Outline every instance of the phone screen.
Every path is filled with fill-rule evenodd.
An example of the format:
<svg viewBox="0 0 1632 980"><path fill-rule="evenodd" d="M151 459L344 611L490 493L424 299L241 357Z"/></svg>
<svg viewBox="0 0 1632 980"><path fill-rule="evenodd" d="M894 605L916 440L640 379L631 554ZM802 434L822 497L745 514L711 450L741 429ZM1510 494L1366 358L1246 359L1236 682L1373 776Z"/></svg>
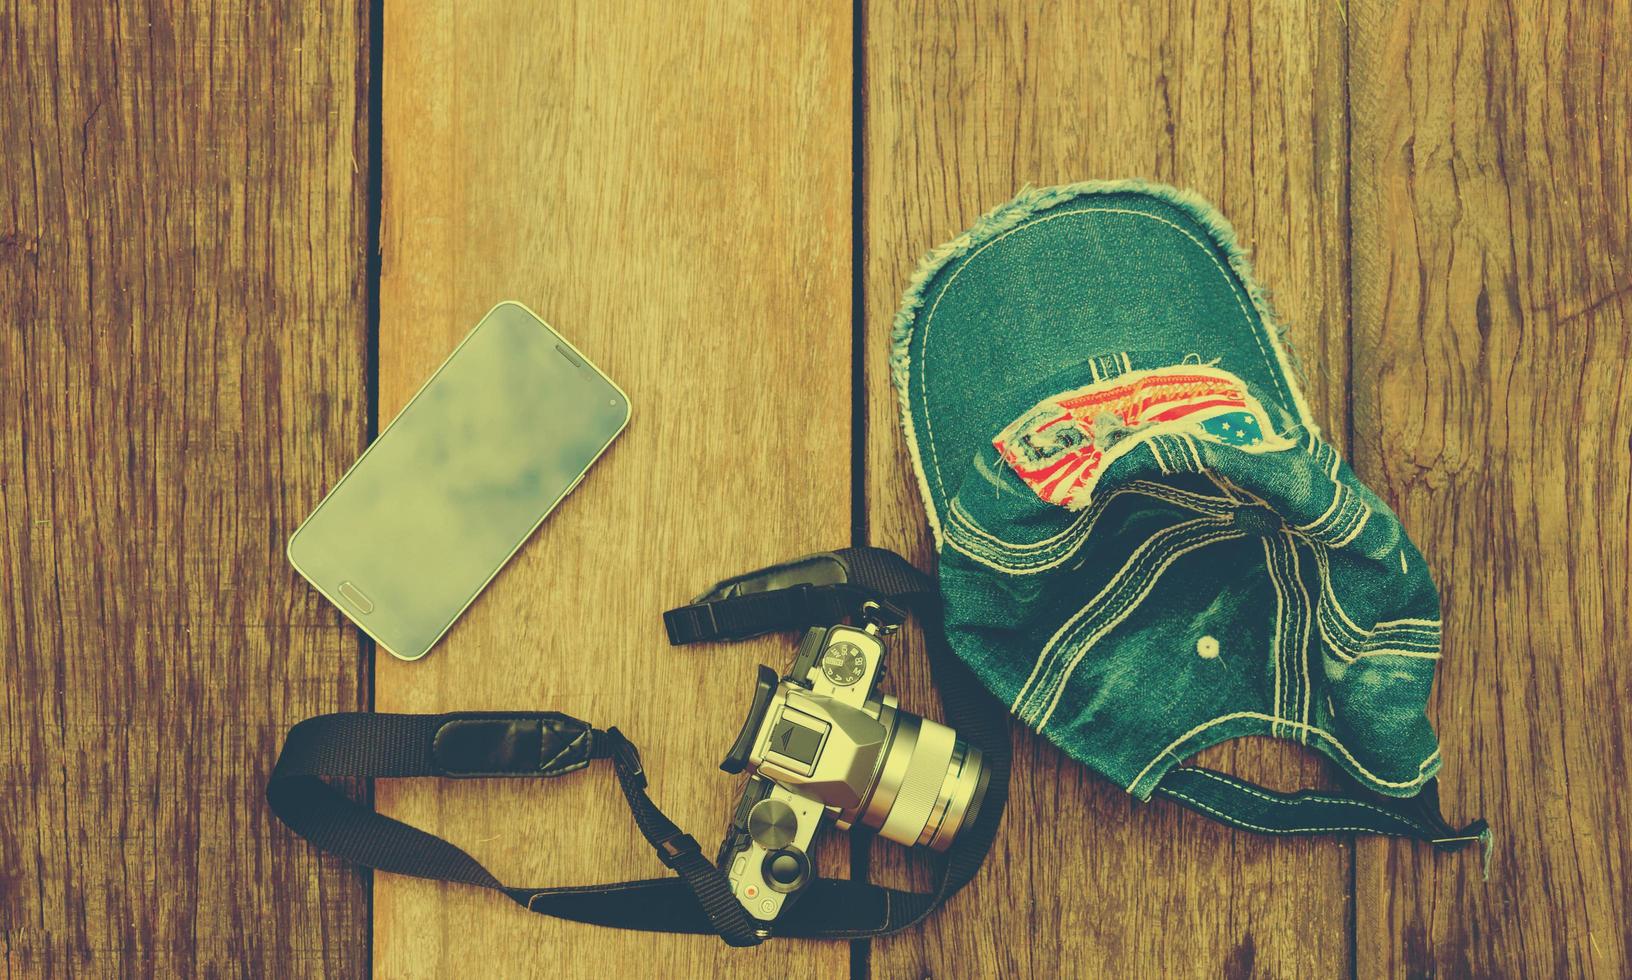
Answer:
<svg viewBox="0 0 1632 980"><path fill-rule="evenodd" d="M630 409L625 394L524 306L505 302L491 310L289 539L288 555L297 570L388 651L404 659L418 659L432 647L626 425Z"/></svg>

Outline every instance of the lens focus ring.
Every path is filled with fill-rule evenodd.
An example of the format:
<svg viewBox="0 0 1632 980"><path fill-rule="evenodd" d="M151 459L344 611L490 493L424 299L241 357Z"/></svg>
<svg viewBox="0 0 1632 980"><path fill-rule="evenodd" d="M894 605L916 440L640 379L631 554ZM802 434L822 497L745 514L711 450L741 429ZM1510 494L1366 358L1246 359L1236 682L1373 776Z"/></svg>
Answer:
<svg viewBox="0 0 1632 980"><path fill-rule="evenodd" d="M880 830L880 836L909 846L916 844L934 808L946 778L948 766L957 740L955 732L946 726L902 712L897 714L902 726L916 721L919 727L911 758L893 804Z"/></svg>
<svg viewBox="0 0 1632 980"><path fill-rule="evenodd" d="M962 740L953 729L886 704L878 720L891 733L873 775L871 786L857 809L841 815L841 826L852 824L875 828L881 837L906 846L924 845L935 851L946 851L964 827L977 817L988 785L990 770L980 750Z"/></svg>

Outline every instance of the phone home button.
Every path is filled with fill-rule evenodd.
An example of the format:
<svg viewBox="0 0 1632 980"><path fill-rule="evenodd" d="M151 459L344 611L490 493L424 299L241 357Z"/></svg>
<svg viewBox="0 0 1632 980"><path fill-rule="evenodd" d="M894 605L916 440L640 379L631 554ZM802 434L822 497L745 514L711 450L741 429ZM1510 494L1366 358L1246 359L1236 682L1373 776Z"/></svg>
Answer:
<svg viewBox="0 0 1632 980"><path fill-rule="evenodd" d="M339 584L339 593L358 610L365 615L374 612L374 604L364 593L348 580Z"/></svg>

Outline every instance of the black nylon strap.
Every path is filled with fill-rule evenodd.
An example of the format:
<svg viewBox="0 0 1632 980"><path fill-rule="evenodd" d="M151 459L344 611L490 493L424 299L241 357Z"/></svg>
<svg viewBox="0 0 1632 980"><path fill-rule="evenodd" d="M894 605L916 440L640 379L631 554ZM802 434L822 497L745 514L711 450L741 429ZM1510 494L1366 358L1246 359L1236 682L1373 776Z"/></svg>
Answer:
<svg viewBox="0 0 1632 980"><path fill-rule="evenodd" d="M567 716L551 713L472 713L445 715L346 714L322 715L299 723L290 731L267 788L268 804L281 821L317 847L370 868L430 879L470 884L501 891L530 910L584 922L653 931L715 933L733 945L755 945L761 940L723 874L701 855L699 845L663 815L646 793L647 780L634 747L616 728L602 732ZM320 777L399 777L460 775L445 768L446 751L438 753L438 738L458 729L470 736L474 720L492 737L484 759L505 758L504 740L536 723L542 752L522 744L504 761L537 760L537 766L484 770L484 774L555 776L581 768L592 758L610 758L638 828L678 878L600 886L557 888L514 888L505 886L469 854L445 840L357 804Z"/></svg>
<svg viewBox="0 0 1632 980"><path fill-rule="evenodd" d="M391 777L435 774L431 745L444 716L347 713L312 717L291 728L267 787L267 800L275 815L314 846L365 866L400 874L500 888L500 883L472 857L448 842L359 805L322 780L319 776Z"/></svg>
<svg viewBox="0 0 1632 980"><path fill-rule="evenodd" d="M840 621L860 603L860 591L843 585L819 586L802 585L783 589L703 601L664 612L664 622L671 644L680 645L703 641L738 640L777 630Z"/></svg>
<svg viewBox="0 0 1632 980"><path fill-rule="evenodd" d="M1289 794L1271 790L1238 778L1198 766L1182 766L1169 771L1156 786L1155 793L1228 825L1265 834L1367 833L1406 837L1426 842L1443 851L1455 851L1479 841L1484 846L1488 863L1491 832L1483 818L1459 828L1448 824L1441 813L1436 780L1429 780L1415 796L1407 798L1384 797L1355 784L1346 790L1336 792L1307 790Z"/></svg>
<svg viewBox="0 0 1632 980"><path fill-rule="evenodd" d="M733 894L725 874L703 855L698 841L682 831L657 808L645 793L647 782L636 748L615 728L608 731L613 757L618 760L617 773L620 785L641 832L657 851L659 859L685 882L715 932L733 946L757 945L760 939L746 912Z"/></svg>
<svg viewBox="0 0 1632 980"><path fill-rule="evenodd" d="M726 579L687 605L663 613L671 645L720 640L736 640L775 631L830 624L857 614L863 602L883 600L894 606L911 606L922 615L929 608L939 609L939 598L933 580L895 553L884 549L857 546L811 556ZM897 608L884 610L898 619L905 615Z"/></svg>

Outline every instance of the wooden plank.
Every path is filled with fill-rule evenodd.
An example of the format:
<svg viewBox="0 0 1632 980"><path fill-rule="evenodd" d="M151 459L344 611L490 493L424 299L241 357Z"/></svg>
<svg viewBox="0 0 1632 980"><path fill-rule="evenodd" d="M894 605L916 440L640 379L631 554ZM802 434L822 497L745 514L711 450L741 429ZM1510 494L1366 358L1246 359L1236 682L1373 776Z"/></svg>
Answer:
<svg viewBox="0 0 1632 980"><path fill-rule="evenodd" d="M1027 184L1040 186L1090 178L1136 176L1192 187L1218 204L1256 253L1256 270L1275 295L1309 375L1311 402L1340 446L1345 427L1347 285L1345 275L1343 29L1339 6L1260 3L1077 4L979 2L948 6L867 4L866 261L867 493L871 540L931 563L932 550L900 431L886 363L891 316L918 257ZM1348 843L1332 840L1269 840L1234 832L1158 801L1143 807L1030 734L1016 734L1012 800L987 869L924 929L873 944L874 975L963 975L974 965L1007 975L1327 975L1348 969ZM1211 763L1286 788L1320 783L1320 766L1295 749L1258 740L1219 747L1203 756ZM904 706L923 709L933 704L920 649L908 647L892 665ZM899 848L874 846L875 881L923 880L921 867L903 870Z"/></svg>
<svg viewBox="0 0 1632 980"><path fill-rule="evenodd" d="M362 447L366 432L364 272L366 123L363 7L225 2L185 12L140 0L118 4L4 3L0 9L0 369L0 918L6 975L356 976L367 968L365 879L336 860L323 859L276 823L261 798L284 729L309 714L364 707L356 634L286 564L282 541Z"/></svg>
<svg viewBox="0 0 1632 980"><path fill-rule="evenodd" d="M632 425L430 657L413 665L377 658L379 710L553 708L626 731L641 747L659 805L713 849L739 785L716 768L744 715L755 661L783 665L793 652L785 638L702 651L668 649L659 614L723 576L847 541L849 530L850 5L830 3L799 6L575 2L528 8L490 0L392 8L385 23L381 417L388 420L461 335L499 298L519 298L540 312L630 393ZM476 964L492 975L709 976L736 962L719 939L618 932L531 916L492 894L381 875L375 879L375 970L382 977L458 975ZM378 784L379 807L465 845L503 880L529 885L602 883L665 873L633 826L610 773L602 766L547 784L494 781ZM753 954L755 972L834 976L847 968L845 944L780 943ZM843 877L843 850L827 854L823 870Z"/></svg>
<svg viewBox="0 0 1632 980"><path fill-rule="evenodd" d="M1632 937L1626 926L1632 833L1624 776L1631 764L1626 625L1632 552L1629 376L1632 318L1628 266L1632 174L1625 124L1632 115L1632 13L1625 3L1391 4L1353 3L1354 427L1359 472L1392 501L1439 575L1447 641L1434 713L1447 759L1441 782L1448 813L1489 817L1498 842L1488 883L1474 858L1441 856L1409 845L1367 841L1357 852L1358 975L1625 976L1632 971Z"/></svg>

